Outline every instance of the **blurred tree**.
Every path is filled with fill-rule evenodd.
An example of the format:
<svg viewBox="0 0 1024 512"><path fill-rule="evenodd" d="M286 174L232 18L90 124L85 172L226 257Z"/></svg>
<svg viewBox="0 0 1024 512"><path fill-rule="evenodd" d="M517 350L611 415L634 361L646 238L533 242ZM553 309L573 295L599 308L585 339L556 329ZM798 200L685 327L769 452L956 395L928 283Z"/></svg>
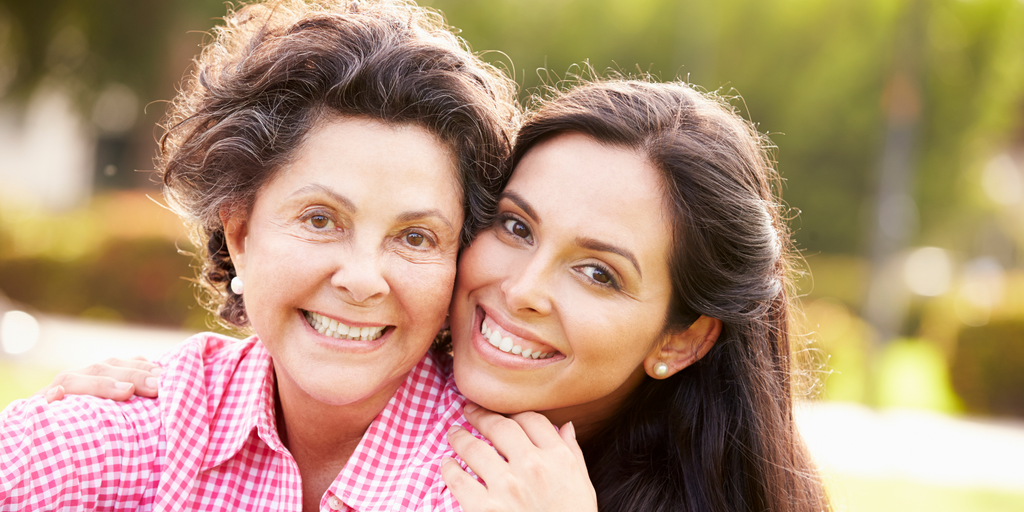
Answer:
<svg viewBox="0 0 1024 512"><path fill-rule="evenodd" d="M441 9L477 50L500 50L505 55L489 53L486 58L515 65L517 79L527 87L551 81L547 69L557 78L572 72L571 65L587 60L594 68L649 72L662 79L686 79L705 88L743 94L741 106L780 147L778 165L787 182L786 201L803 212L796 222L798 242L810 252L867 254L874 197L886 126L883 105L886 87L900 54L897 48L909 15L920 34L919 47L911 56L920 85L920 124L913 147L914 177L909 187L916 209L909 241L950 242L973 209L964 187L970 169L988 156L977 141L998 147L1020 123L1024 94L1024 6L1017 0L923 0L910 12L914 0L722 0L715 3L697 0L488 0L431 0L422 3Z"/></svg>
<svg viewBox="0 0 1024 512"><path fill-rule="evenodd" d="M137 186L147 183L148 176L132 174L130 170L151 168L151 159L154 153L154 126L164 112L162 108L145 108L153 101L171 99L173 89L202 37L200 33L189 34L190 30L208 30L213 23L212 17L224 15L224 4L216 0L149 0L134 2L111 0L36 2L17 0L0 0L0 97L9 105L24 105L39 87L57 89L74 101L84 119L89 120L96 133L96 183L100 188Z"/></svg>
<svg viewBox="0 0 1024 512"><path fill-rule="evenodd" d="M581 0L424 0L420 3L440 9L485 58L503 64L527 90L579 72L585 61L600 72L649 73L660 79L686 79L707 89L743 96L733 103L778 144L778 167L787 180L784 195L789 204L803 213L795 219L796 239L807 254L847 255L829 260L840 278L876 272L848 255L867 256L870 252L887 125L896 72L910 64L916 118L907 151L906 214L910 220L902 244L942 246L964 259L990 255L1005 268L1020 267L1024 232L1021 207L999 209L982 191L981 176L994 157L1024 147L1024 3L1017 0ZM173 97L176 84L225 5L221 0L108 0L40 2L0 0L0 99L9 104L26 101L37 87L57 85L71 95L98 132L97 183L137 187L139 180L122 182L121 168L148 169L154 152L154 126L164 111L160 104L140 113L144 105ZM823 287L853 310L862 308L864 280L837 279L827 287L829 265L817 270L812 255L811 265ZM896 322L895 335L913 335L911 322ZM910 31L914 51L901 51ZM119 115L126 110L136 110L137 117Z"/></svg>

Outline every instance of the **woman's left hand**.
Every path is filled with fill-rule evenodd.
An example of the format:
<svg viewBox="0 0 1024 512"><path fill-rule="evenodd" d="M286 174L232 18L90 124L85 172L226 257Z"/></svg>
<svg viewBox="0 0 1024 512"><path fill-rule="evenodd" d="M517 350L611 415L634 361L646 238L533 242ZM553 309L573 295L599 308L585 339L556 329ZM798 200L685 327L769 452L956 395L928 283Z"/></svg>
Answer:
<svg viewBox="0 0 1024 512"><path fill-rule="evenodd" d="M597 510L596 493L590 481L582 452L576 440L574 427L570 421L557 431L544 416L531 411L505 417L469 403L464 410L470 423L493 443L493 448L456 425L448 433L449 443L473 471L482 478L486 486L472 477L452 459L447 459L442 463L441 474L453 495L467 512L493 511L548 510Z"/></svg>

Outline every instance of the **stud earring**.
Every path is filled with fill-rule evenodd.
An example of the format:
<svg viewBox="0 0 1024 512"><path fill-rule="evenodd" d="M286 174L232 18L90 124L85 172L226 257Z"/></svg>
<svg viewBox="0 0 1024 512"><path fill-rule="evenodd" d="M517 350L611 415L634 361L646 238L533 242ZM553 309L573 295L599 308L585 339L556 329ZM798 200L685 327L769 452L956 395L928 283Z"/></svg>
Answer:
<svg viewBox="0 0 1024 512"><path fill-rule="evenodd" d="M668 373L668 365L663 362L659 362L654 365L654 371L655 375L659 377L665 377Z"/></svg>
<svg viewBox="0 0 1024 512"><path fill-rule="evenodd" d="M238 295L242 295L244 290L244 284L242 280L239 276L234 276L230 282L230 287L233 292Z"/></svg>

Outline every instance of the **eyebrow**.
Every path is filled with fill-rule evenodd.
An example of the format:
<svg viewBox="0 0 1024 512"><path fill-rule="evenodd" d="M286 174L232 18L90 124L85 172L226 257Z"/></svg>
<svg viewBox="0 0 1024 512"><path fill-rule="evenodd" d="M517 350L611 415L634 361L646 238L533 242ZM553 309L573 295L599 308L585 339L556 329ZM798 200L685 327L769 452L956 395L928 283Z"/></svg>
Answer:
<svg viewBox="0 0 1024 512"><path fill-rule="evenodd" d="M354 203L347 198L339 194L328 187L320 184L309 184L297 190L289 196L289 198L311 193L322 193L328 195L335 201L342 204L348 211L355 212L358 210ZM439 209L428 209L425 210L406 212L399 216L399 221L406 222L432 217L436 218L442 222L450 231L455 229L451 223Z"/></svg>
<svg viewBox="0 0 1024 512"><path fill-rule="evenodd" d="M642 280L642 274L638 262L633 253L625 249L603 242L591 238L581 237L577 237L575 241L577 245L583 248L596 251L614 253L628 260L634 267Z"/></svg>
<svg viewBox="0 0 1024 512"><path fill-rule="evenodd" d="M399 222L408 222L422 219L430 217L438 219L450 230L455 231L455 229L451 223L441 211L437 209L426 209L428 210L414 211L402 213L399 217Z"/></svg>
<svg viewBox="0 0 1024 512"><path fill-rule="evenodd" d="M522 210L528 216L539 224L541 220L537 215L535 211L526 200L516 193L511 191L503 191L499 197L499 201L502 199L507 199L511 201Z"/></svg>
<svg viewBox="0 0 1024 512"><path fill-rule="evenodd" d="M633 265L642 280L642 272L636 258L633 253L627 250L592 238L584 237L577 237L575 240L576 245L585 249L616 254L626 259ZM525 199L516 193L511 191L503 191L499 197L499 201L506 198L512 202L531 218L539 224L541 221L534 210Z"/></svg>
<svg viewBox="0 0 1024 512"><path fill-rule="evenodd" d="M328 187L320 184L309 184L297 190L288 196L288 199L298 196L310 193L322 193L327 195L337 202L342 204L347 209L353 212L357 211L355 204L347 198L339 194Z"/></svg>

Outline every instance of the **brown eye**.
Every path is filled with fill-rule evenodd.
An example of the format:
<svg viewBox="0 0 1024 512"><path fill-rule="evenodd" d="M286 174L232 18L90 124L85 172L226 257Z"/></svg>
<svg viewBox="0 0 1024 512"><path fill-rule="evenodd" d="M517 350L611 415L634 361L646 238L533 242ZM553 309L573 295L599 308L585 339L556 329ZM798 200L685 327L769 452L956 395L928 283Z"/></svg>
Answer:
<svg viewBox="0 0 1024 512"><path fill-rule="evenodd" d="M421 234L417 233L410 233L406 235L406 242L410 245L415 247L419 247L423 245L425 241L425 237Z"/></svg>
<svg viewBox="0 0 1024 512"><path fill-rule="evenodd" d="M321 215L313 215L309 220L312 226L318 229L323 229L329 226L331 222L327 216Z"/></svg>
<svg viewBox="0 0 1024 512"><path fill-rule="evenodd" d="M592 265L580 267L581 272L599 285L610 287L614 289L618 289L618 285L612 274L607 270L598 266Z"/></svg>
<svg viewBox="0 0 1024 512"><path fill-rule="evenodd" d="M531 238L531 233L529 227L523 222L513 218L508 218L503 223L505 229L510 233L517 237L527 239Z"/></svg>

